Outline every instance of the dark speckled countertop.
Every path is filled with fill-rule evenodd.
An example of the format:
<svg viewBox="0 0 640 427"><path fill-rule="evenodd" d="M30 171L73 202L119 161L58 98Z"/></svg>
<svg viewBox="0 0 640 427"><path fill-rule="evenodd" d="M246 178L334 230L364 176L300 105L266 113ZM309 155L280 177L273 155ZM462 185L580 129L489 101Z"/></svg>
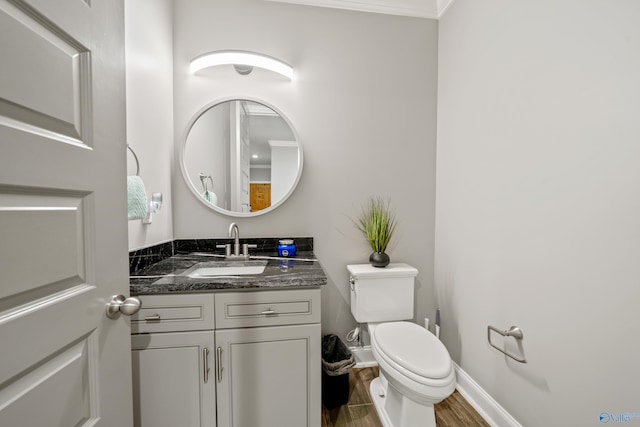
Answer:
<svg viewBox="0 0 640 427"><path fill-rule="evenodd" d="M231 290L285 289L318 287L327 284L327 278L320 264L315 258L313 252L298 251L297 256L290 258L279 258L269 254L252 254L251 262L262 260L267 262L264 272L256 275L245 275L201 278L191 278L181 274L198 263L214 261L221 266L241 265L244 261L225 261L223 256L197 253L178 254L165 259L133 273L130 277L130 291L132 295L208 292Z"/></svg>

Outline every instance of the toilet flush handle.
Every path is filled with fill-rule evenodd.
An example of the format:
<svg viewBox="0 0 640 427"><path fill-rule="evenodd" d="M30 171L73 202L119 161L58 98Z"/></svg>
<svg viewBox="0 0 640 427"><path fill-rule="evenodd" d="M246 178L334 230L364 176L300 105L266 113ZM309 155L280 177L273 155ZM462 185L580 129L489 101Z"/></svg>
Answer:
<svg viewBox="0 0 640 427"><path fill-rule="evenodd" d="M351 289L351 291L355 291L354 287L356 282L355 278L354 277L350 277L349 281Z"/></svg>

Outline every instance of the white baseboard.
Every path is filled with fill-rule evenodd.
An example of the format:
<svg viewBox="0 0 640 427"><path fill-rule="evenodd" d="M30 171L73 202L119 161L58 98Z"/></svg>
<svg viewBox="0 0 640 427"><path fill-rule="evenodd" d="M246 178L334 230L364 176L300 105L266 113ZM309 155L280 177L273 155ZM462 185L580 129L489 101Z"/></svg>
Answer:
<svg viewBox="0 0 640 427"><path fill-rule="evenodd" d="M485 421L493 427L522 427L522 425L514 418L468 375L463 369L454 362L452 362L456 373L457 381L456 388L465 399L480 415ZM356 368L362 368L378 365L373 357L370 345L361 347L349 347L356 361Z"/></svg>
<svg viewBox="0 0 640 427"><path fill-rule="evenodd" d="M457 383L456 388L469 404L493 427L522 427L522 425L505 410L461 368L454 361L454 366L457 378Z"/></svg>

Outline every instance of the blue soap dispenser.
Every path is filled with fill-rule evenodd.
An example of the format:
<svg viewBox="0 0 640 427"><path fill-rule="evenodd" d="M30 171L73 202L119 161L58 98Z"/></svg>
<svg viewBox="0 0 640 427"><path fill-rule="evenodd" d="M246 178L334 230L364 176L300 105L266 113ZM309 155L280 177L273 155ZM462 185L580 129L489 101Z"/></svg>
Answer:
<svg viewBox="0 0 640 427"><path fill-rule="evenodd" d="M283 239L279 240L278 249L278 256L283 257L294 257L296 254L296 247L293 239Z"/></svg>

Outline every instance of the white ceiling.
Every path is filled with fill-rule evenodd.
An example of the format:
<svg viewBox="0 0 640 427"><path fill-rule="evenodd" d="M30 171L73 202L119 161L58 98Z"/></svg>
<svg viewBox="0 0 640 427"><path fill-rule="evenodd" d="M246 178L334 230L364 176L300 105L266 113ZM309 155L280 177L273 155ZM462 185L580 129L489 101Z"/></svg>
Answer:
<svg viewBox="0 0 640 427"><path fill-rule="evenodd" d="M454 0L266 0L280 2L341 9L396 15L435 19L439 19Z"/></svg>

